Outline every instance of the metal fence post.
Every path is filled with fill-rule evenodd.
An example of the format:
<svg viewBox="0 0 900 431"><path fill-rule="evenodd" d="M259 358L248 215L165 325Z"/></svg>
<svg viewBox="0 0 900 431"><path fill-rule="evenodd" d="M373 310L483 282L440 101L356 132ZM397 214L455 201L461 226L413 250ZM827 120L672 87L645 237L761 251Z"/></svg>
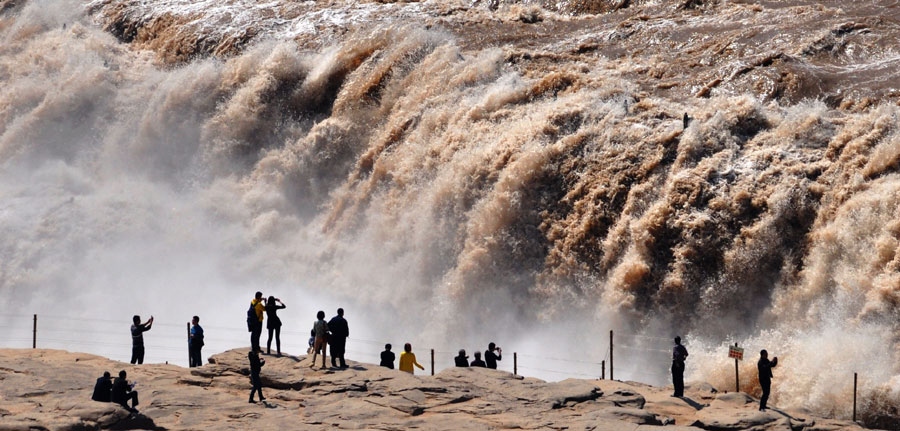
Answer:
<svg viewBox="0 0 900 431"><path fill-rule="evenodd" d="M34 314L33 319L33 349L36 349L36 345L37 327L37 314Z"/></svg>
<svg viewBox="0 0 900 431"><path fill-rule="evenodd" d="M856 422L857 416L857 377L858 377L856 372L854 372L853 398L853 421Z"/></svg>
<svg viewBox="0 0 900 431"><path fill-rule="evenodd" d="M613 340L614 334L613 330L610 330L609 352L610 374L610 380L614 380L614 359L613 349L614 345Z"/></svg>
<svg viewBox="0 0 900 431"><path fill-rule="evenodd" d="M188 345L189 363L188 361L189 367L192 365L192 360L190 348L191 343L190 330L190 324L188 321L187 326L187 337Z"/></svg>

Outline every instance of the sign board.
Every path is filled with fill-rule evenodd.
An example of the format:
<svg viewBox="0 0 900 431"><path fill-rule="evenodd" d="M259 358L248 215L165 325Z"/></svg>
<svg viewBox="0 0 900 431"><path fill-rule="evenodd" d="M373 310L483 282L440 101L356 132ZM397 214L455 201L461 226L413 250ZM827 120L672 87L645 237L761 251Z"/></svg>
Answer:
<svg viewBox="0 0 900 431"><path fill-rule="evenodd" d="M744 349L736 346L730 346L729 350L729 354L728 357L730 358L734 358L738 360L743 360L743 357Z"/></svg>

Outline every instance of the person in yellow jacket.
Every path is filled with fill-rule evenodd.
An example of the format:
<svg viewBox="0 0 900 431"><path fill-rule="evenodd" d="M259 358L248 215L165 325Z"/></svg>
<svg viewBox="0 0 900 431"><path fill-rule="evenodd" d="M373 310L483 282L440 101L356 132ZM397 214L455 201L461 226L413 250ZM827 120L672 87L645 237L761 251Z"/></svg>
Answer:
<svg viewBox="0 0 900 431"><path fill-rule="evenodd" d="M424 367L416 361L416 356L412 352L410 343L406 343L404 346L404 352L401 353L399 363L399 370L412 374L414 374L414 365L420 369L424 371Z"/></svg>
<svg viewBox="0 0 900 431"><path fill-rule="evenodd" d="M251 307L255 310L258 322L254 322L255 324L251 330L251 349L258 352L262 351L260 347L259 342L262 331L265 312L265 301L262 292L257 291L254 298L251 302Z"/></svg>

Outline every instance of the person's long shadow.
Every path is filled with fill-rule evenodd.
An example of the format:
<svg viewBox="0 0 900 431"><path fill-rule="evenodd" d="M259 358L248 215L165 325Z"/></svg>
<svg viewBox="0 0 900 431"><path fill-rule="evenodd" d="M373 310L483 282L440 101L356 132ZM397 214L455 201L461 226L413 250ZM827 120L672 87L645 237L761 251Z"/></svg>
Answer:
<svg viewBox="0 0 900 431"><path fill-rule="evenodd" d="M683 397L678 397L690 406L696 410L700 410L707 406L703 404L701 404L695 401L688 397L682 396Z"/></svg>
<svg viewBox="0 0 900 431"><path fill-rule="evenodd" d="M774 408L768 407L767 410L771 410L793 421L803 422L807 421L805 420L807 419L794 417L787 413L781 410Z"/></svg>
<svg viewBox="0 0 900 431"><path fill-rule="evenodd" d="M297 363L302 362L302 360L307 356L300 357L300 356L285 354L280 355L282 356L275 355L271 355L263 354L266 356L273 359L287 358Z"/></svg>

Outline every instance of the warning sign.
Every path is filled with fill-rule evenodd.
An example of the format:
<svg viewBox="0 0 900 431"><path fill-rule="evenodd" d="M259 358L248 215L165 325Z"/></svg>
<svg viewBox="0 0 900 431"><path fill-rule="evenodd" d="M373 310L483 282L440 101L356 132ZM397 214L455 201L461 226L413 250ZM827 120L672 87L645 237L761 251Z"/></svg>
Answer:
<svg viewBox="0 0 900 431"><path fill-rule="evenodd" d="M730 346L729 351L729 358L734 358L738 360L743 360L743 357L744 349L736 346Z"/></svg>

